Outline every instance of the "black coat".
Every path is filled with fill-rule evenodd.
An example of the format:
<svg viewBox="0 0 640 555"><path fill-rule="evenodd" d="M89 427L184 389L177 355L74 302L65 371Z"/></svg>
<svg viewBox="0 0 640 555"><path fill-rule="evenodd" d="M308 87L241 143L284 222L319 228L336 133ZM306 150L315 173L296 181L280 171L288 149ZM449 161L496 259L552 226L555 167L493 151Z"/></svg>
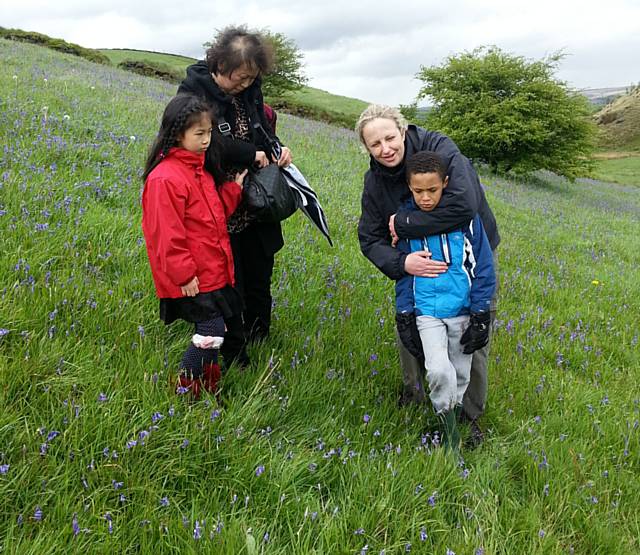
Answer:
<svg viewBox="0 0 640 555"><path fill-rule="evenodd" d="M453 141L444 135L410 125L405 137L405 159L416 152L426 150L437 152L446 162L449 182L437 207L432 212L412 211L397 211L412 195L406 182L404 162L395 168L388 168L380 164L371 157L370 168L365 175L361 204L362 210L358 228L358 235L362 252L372 263L390 279L397 280L406 275L404 264L407 255L392 247L388 224L391 215L397 214L394 222L396 233L402 238L419 238L424 236L449 232L467 223L479 212L492 249L498 246L500 239L495 218L488 204L477 174L471 163L459 150Z"/></svg>
<svg viewBox="0 0 640 555"><path fill-rule="evenodd" d="M264 114L264 104L259 77L246 89L240 94L239 98L244 104L245 109L250 121L251 141L247 142L219 135L219 140L221 144L221 164L223 169L238 168L250 168L254 163L257 150L269 151L262 135L253 128L253 124L260 123L265 130L272 138L277 140ZM178 87L178 93L191 93L205 99L214 111L214 116L218 117L222 116L231 127L232 135L236 130L235 112L232 106L232 97L221 90L213 79L205 61L200 61L187 68L187 75ZM251 233L255 232L256 237L263 245L265 252L274 254L284 245L280 223L253 223L245 230Z"/></svg>

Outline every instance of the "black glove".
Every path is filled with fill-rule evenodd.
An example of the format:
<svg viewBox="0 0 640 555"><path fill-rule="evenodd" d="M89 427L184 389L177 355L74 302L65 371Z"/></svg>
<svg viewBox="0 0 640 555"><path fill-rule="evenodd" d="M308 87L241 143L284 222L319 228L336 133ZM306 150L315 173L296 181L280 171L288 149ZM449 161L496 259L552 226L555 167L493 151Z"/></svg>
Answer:
<svg viewBox="0 0 640 555"><path fill-rule="evenodd" d="M424 358L422 346L416 323L416 318L414 313L396 313L396 323L399 336L402 343L412 356L420 360Z"/></svg>
<svg viewBox="0 0 640 555"><path fill-rule="evenodd" d="M470 322L468 327L462 336L460 342L464 347L463 354L471 354L475 351L484 347L489 342L490 314L489 310L484 312L472 313L470 317Z"/></svg>

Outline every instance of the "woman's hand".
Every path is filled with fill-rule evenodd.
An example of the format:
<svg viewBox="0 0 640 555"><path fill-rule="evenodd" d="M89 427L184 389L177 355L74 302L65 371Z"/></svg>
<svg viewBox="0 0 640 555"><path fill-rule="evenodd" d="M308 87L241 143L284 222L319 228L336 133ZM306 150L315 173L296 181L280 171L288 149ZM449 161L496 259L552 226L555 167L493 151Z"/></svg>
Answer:
<svg viewBox="0 0 640 555"><path fill-rule="evenodd" d="M410 253L405 260L405 271L409 274L420 277L435 277L447 271L448 267L445 262L432 260L430 251L423 250Z"/></svg>
<svg viewBox="0 0 640 555"><path fill-rule="evenodd" d="M248 172L248 168L243 171L238 173L236 173L234 181L240 185L241 188L243 185L243 181L246 176Z"/></svg>
<svg viewBox="0 0 640 555"><path fill-rule="evenodd" d="M266 167L270 163L268 158L265 152L263 151L256 151L256 153L254 163L257 167L261 168Z"/></svg>
<svg viewBox="0 0 640 555"><path fill-rule="evenodd" d="M280 167L285 167L290 165L292 161L292 157L290 149L287 147L281 147L281 153L280 157L277 161L277 165Z"/></svg>
<svg viewBox="0 0 640 555"><path fill-rule="evenodd" d="M187 296L192 297L196 296L199 292L199 281L197 275L190 282L183 286L181 286L181 289L183 296Z"/></svg>
<svg viewBox="0 0 640 555"><path fill-rule="evenodd" d="M389 230L392 240L392 246L395 247L399 240L399 238L396 233L395 228L395 214L394 214L390 216L389 221Z"/></svg>

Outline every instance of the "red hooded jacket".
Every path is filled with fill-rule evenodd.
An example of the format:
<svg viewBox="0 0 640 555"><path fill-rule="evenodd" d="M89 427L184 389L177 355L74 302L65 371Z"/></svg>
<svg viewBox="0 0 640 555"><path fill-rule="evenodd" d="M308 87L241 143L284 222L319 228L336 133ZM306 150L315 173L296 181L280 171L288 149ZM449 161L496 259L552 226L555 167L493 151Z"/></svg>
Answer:
<svg viewBox="0 0 640 555"><path fill-rule="evenodd" d="M152 273L158 298L183 298L181 287L197 276L199 280L199 290L203 293L217 290L234 283L234 270L233 259L227 227L227 219L240 203L242 191L241 186L234 182L224 183L220 188L216 188L213 177L203 169L204 153L194 153L181 148L172 148L164 159L152 171L146 179L142 199L142 227Z"/></svg>

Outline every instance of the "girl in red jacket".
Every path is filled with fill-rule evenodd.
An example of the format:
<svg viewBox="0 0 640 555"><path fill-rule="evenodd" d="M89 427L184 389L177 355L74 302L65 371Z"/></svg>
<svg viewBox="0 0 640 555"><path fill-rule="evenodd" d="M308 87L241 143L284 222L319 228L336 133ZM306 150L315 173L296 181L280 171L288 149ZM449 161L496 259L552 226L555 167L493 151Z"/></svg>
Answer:
<svg viewBox="0 0 640 555"><path fill-rule="evenodd" d="M178 393L190 391L197 399L202 385L209 391L214 392L220 377L218 351L224 339L225 328L224 319L242 313L242 300L234 288L234 267L226 220L240 203L243 179L247 172L237 174L235 182L223 182L219 175L213 176L204 170L204 157L212 138L212 114L205 102L193 95L178 95L170 101L164 112L159 133L150 151L143 176L145 183L142 199L142 226L149 260L157 294L160 299L160 317L167 325L179 318L195 324L195 334L182 359Z"/></svg>

